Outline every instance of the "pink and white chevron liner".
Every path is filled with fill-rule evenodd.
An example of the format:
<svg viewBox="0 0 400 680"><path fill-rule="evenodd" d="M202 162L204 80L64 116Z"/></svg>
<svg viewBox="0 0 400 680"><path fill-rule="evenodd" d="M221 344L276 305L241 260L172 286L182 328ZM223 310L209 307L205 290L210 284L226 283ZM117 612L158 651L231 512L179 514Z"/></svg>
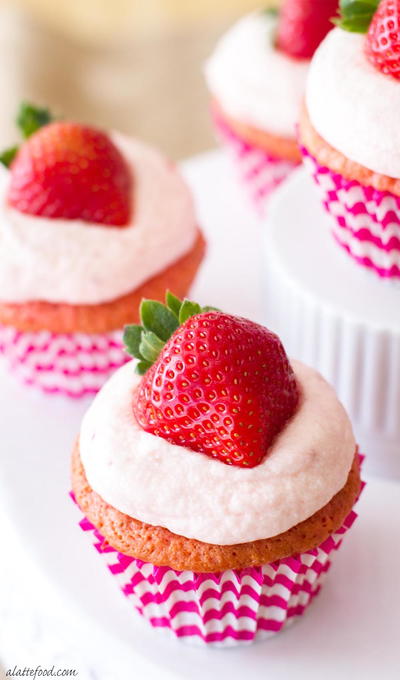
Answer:
<svg viewBox="0 0 400 680"><path fill-rule="evenodd" d="M0 325L0 350L10 367L23 382L38 387L47 393L59 393L75 398L97 392L115 370L126 362L129 358L123 349L121 331L99 334L76 333L72 334L55 334L47 331L33 332L22 332L10 327Z"/></svg>
<svg viewBox="0 0 400 680"><path fill-rule="evenodd" d="M274 635L302 615L318 592L329 568L331 554L339 548L344 535L358 516L352 510L340 529L330 536L318 548L259 567L213 573L179 572L167 567L159 567L125 555L112 548L86 517L80 522L80 526L88 535L124 594L138 611L153 627L168 629L176 637L195 644L225 647L248 643Z"/></svg>
<svg viewBox="0 0 400 680"><path fill-rule="evenodd" d="M349 180L323 166L303 147L302 151L305 165L309 170L320 191L324 206L334 219L331 232L338 243L358 264L375 272L380 278L400 280L400 197L386 191L379 191L370 186L364 186L356 180Z"/></svg>
<svg viewBox="0 0 400 680"><path fill-rule="evenodd" d="M249 143L243 139L214 111L212 114L218 138L228 150L238 170L239 178L244 185L248 194L261 218L265 213L267 200L273 190L299 165L273 156L262 149Z"/></svg>

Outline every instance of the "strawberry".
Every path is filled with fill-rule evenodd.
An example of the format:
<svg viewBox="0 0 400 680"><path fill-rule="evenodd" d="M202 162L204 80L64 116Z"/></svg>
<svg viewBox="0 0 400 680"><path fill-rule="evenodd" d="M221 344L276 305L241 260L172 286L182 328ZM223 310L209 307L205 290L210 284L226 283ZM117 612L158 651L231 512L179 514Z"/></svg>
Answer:
<svg viewBox="0 0 400 680"><path fill-rule="evenodd" d="M26 140L20 147L13 147L0 154L0 161L10 168L10 181L8 195L8 204L23 213L51 218L78 219L113 226L122 226L128 223L131 210L131 192L132 178L128 167L121 153L105 133L94 128L71 122L51 122L51 117L47 109L38 109L28 104L23 104L17 122Z"/></svg>
<svg viewBox="0 0 400 680"><path fill-rule="evenodd" d="M366 38L365 47L366 56L372 65L378 70L396 79L400 80L400 0L381 0L377 10L371 21Z"/></svg>
<svg viewBox="0 0 400 680"><path fill-rule="evenodd" d="M278 48L289 56L300 59L310 59L321 42L329 31L333 27L332 20L338 10L338 0L284 0L280 10L276 44Z"/></svg>
<svg viewBox="0 0 400 680"><path fill-rule="evenodd" d="M183 446L216 458L225 463L245 467L253 467L261 462L275 437L294 413L299 397L296 379L279 338L269 330L249 320L199 306L186 300L182 302L168 293L166 306L154 301L143 301L140 310L143 326L127 326L123 337L128 350L140 359L139 370L144 376L134 395L133 412L139 424L144 430L175 444Z"/></svg>

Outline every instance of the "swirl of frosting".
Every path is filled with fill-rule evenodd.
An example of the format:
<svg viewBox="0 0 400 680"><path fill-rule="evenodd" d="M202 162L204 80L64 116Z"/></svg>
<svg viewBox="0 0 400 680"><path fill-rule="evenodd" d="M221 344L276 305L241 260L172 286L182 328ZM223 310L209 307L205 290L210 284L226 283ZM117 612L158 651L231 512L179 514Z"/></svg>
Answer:
<svg viewBox="0 0 400 680"><path fill-rule="evenodd" d="M10 173L4 169L0 176L0 301L19 303L41 300L53 303L86 304L97 304L111 300L129 293L148 279L162 271L188 252L196 240L196 221L193 203L190 192L175 167L156 151L133 139L114 133L110 136L124 156L134 176L134 204L131 223L121 229L74 220L44 218L21 213L9 207L6 199Z"/></svg>
<svg viewBox="0 0 400 680"><path fill-rule="evenodd" d="M135 420L132 410L132 393L139 380L133 360L117 371L96 397L83 419L80 437L80 455L89 484L108 503L127 515L154 526L162 526L177 534L212 544L229 545L271 537L283 532L312 515L329 501L345 485L355 452L355 443L350 422L334 391L316 371L298 362L292 362L302 394L298 410L276 439L261 464L251 469L229 466L205 455L170 443L141 429Z"/></svg>
<svg viewBox="0 0 400 680"><path fill-rule="evenodd" d="M375 172L395 178L400 178L400 128L398 120L398 113L400 109L400 84L397 80L382 73L372 66L365 55L364 48L365 35L352 33L336 28L328 34L317 50L311 63L306 90L306 101L309 117L315 129L328 143L348 158Z"/></svg>
<svg viewBox="0 0 400 680"><path fill-rule="evenodd" d="M271 14L264 12L256 12L246 16L236 23L220 40L205 66L205 74L209 89L226 113L240 121L276 135L294 139L296 125L304 93L309 61L292 59L276 49L274 45L274 37L277 19Z"/></svg>

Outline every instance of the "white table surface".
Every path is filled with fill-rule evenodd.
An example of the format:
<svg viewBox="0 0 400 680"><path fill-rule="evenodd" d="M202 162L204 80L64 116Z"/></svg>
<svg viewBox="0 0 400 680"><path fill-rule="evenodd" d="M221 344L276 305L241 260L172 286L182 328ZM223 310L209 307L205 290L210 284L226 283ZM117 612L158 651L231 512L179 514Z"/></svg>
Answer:
<svg viewBox="0 0 400 680"><path fill-rule="evenodd" d="M371 480L360 502L360 517L337 557L324 589L302 621L275 639L244 648L231 650L203 650L178 643L159 631L153 631L132 611L76 523L80 515L67 497L70 448L88 401L72 402L60 397L47 397L17 384L6 372L0 373L0 418L1 432L0 493L2 549L0 563L0 652L5 669L17 665L76 668L80 678L112 679L139 676L152 679L218 677L281 680L293 673L304 679L356 677L391 680L399 676L400 654L398 642L400 595L398 572L400 542L395 540L400 508L400 487L390 482ZM193 290L193 298L262 321L262 225L251 215L219 153L213 152L185 164L185 172L195 192L200 220L209 241L209 254Z"/></svg>

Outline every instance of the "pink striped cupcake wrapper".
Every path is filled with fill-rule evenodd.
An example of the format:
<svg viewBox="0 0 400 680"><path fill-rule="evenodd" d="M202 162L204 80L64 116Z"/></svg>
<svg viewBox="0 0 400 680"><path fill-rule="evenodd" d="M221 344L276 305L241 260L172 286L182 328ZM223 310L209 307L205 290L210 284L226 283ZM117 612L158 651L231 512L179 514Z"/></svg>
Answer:
<svg viewBox="0 0 400 680"><path fill-rule="evenodd" d="M320 164L303 146L304 162L319 189L324 206L333 219L332 226L332 233L336 241L352 258L356 263L372 271L382 279L400 280L400 197L386 191L379 191L370 186L364 186L356 180L350 180Z"/></svg>
<svg viewBox="0 0 400 680"><path fill-rule="evenodd" d="M48 393L58 393L75 398L97 392L115 370L129 359L122 346L122 331L117 331L101 334L86 334L82 333L64 334L57 334L46 331L34 332L22 332L12 327L0 325L0 350L10 368L24 383L35 386Z"/></svg>
<svg viewBox="0 0 400 680"><path fill-rule="evenodd" d="M158 567L123 554L112 548L85 516L79 525L88 536L124 594L139 614L145 618L154 628L165 629L181 640L203 646L231 647L270 637L281 631L303 614L319 591L331 564L331 556L340 546L344 535L352 525L357 516L353 509L340 528L316 548L263 566L229 570L217 573L197 573L190 571L177 571L167 567Z"/></svg>
<svg viewBox="0 0 400 680"><path fill-rule="evenodd" d="M272 156L262 149L244 140L214 111L213 118L218 138L228 150L238 171L239 179L244 186L249 197L259 215L264 216L268 198L274 189L278 187L281 183L299 164Z"/></svg>

